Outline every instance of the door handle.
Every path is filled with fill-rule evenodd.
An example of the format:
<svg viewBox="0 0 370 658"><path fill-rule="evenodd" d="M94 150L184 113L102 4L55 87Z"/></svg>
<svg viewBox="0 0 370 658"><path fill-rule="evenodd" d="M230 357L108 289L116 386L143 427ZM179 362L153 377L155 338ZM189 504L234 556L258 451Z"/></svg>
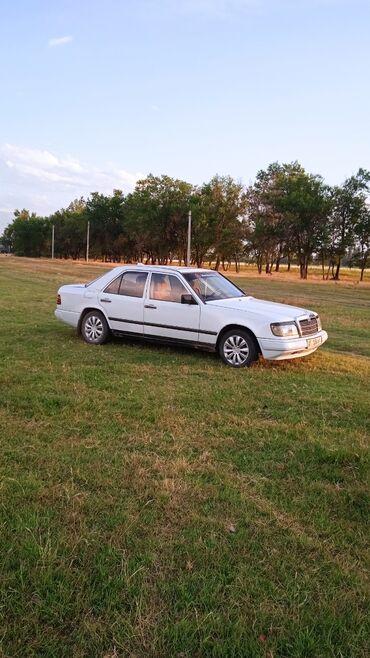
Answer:
<svg viewBox="0 0 370 658"><path fill-rule="evenodd" d="M102 298L101 297L100 302L108 303L111 303L111 300L106 298Z"/></svg>
<svg viewBox="0 0 370 658"><path fill-rule="evenodd" d="M144 308L149 309L156 309L157 307L155 305L151 304L148 304L144 305Z"/></svg>

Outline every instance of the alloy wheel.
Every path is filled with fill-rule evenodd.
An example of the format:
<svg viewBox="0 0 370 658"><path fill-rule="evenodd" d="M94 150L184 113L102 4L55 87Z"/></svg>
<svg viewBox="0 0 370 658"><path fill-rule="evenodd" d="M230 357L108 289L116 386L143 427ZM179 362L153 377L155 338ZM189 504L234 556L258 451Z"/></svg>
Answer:
<svg viewBox="0 0 370 658"><path fill-rule="evenodd" d="M228 337L224 344L223 349L225 359L230 365L235 366L243 366L247 362L249 355L250 350L247 341L241 336L236 334Z"/></svg>
<svg viewBox="0 0 370 658"><path fill-rule="evenodd" d="M84 325L84 332L86 337L88 341L94 342L100 339L103 333L104 329L101 319L97 316L91 315L93 316L89 316Z"/></svg>

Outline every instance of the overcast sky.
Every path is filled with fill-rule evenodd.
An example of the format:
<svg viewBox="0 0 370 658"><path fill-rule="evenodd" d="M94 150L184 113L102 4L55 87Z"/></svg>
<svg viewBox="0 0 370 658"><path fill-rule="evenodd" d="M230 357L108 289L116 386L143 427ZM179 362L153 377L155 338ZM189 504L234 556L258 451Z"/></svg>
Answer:
<svg viewBox="0 0 370 658"><path fill-rule="evenodd" d="M0 230L11 220L13 209L25 207L44 215L94 190L110 193L114 187L129 191L140 176L164 173L199 184L216 174L229 174L248 183L254 179L257 170L276 160L286 162L298 159L309 171L322 174L329 183L338 183L361 167L370 168L370 95L369 76L370 48L370 0L0 0L0 113Z"/></svg>

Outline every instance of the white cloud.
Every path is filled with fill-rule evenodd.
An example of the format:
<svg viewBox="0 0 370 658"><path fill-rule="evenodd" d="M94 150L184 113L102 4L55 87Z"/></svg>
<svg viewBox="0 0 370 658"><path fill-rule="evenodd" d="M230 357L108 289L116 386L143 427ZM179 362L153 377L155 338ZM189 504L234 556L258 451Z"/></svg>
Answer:
<svg viewBox="0 0 370 658"><path fill-rule="evenodd" d="M49 47L55 47L67 44L73 40L73 36L69 35L67 36L66 36L54 38L49 39L48 44Z"/></svg>
<svg viewBox="0 0 370 658"><path fill-rule="evenodd" d="M72 200L81 196L87 197L90 193L96 191L107 194L112 194L113 189L121 189L125 194L133 189L138 179L146 177L142 172L133 173L113 164L107 164L102 168L89 165L69 156L60 156L47 150L26 148L11 144L5 144L0 149L0 173L4 182L3 189L0 193L0 212L6 213L12 208L26 207L33 211L43 214L47 214L59 208L68 205Z"/></svg>
<svg viewBox="0 0 370 658"><path fill-rule="evenodd" d="M32 149L9 144L5 144L0 150L0 157L9 169L22 176L36 178L43 182L52 182L65 187L81 188L81 192L87 193L97 190L106 191L111 190L115 187L121 188L125 191L132 189L139 178L143 177L142 173L131 173L111 165L103 169L82 164L77 159L70 157L60 157L46 150Z"/></svg>
<svg viewBox="0 0 370 658"><path fill-rule="evenodd" d="M1 149L1 153L8 168L12 169L21 174L32 176L49 181L76 184L74 183L85 184L85 180L77 175L83 173L83 168L77 161L71 158L60 159L51 153L45 150L23 148L13 145L7 144Z"/></svg>

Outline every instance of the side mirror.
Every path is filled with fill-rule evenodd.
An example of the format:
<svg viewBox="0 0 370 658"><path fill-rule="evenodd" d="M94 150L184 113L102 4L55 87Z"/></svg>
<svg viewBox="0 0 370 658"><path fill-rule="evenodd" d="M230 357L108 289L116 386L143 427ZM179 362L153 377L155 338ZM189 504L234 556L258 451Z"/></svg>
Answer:
<svg viewBox="0 0 370 658"><path fill-rule="evenodd" d="M181 295L181 304L196 305L197 303L193 297L190 293L186 293Z"/></svg>

